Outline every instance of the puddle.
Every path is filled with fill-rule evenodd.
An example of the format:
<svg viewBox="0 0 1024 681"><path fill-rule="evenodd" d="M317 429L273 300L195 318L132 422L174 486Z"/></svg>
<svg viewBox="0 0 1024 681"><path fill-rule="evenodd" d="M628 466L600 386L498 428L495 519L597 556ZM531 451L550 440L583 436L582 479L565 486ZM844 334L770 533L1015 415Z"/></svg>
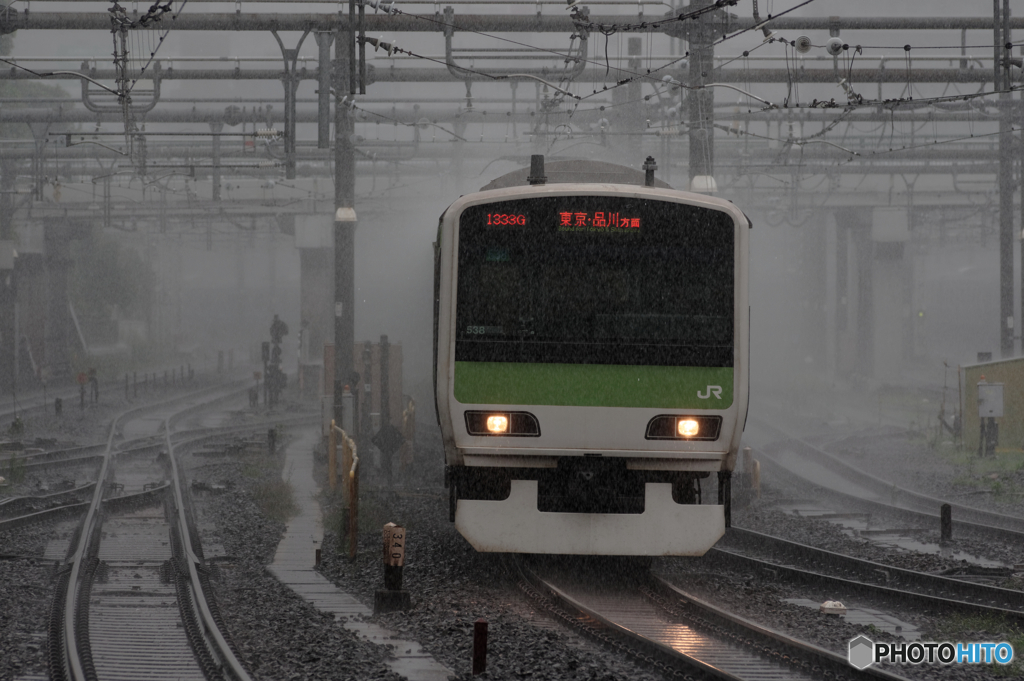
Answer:
<svg viewBox="0 0 1024 681"><path fill-rule="evenodd" d="M812 609L822 617L839 617L852 624L873 625L878 629L902 637L908 641L915 641L920 639L920 632L915 626L881 611L869 608L862 608L846 603L847 611L845 615L827 615L819 613L820 603L809 599L797 598L782 599L789 603Z"/></svg>
<svg viewBox="0 0 1024 681"><path fill-rule="evenodd" d="M859 535L877 543L881 546L893 547L910 551L941 556L959 561L965 561L970 564L988 567L1011 567L1005 563L994 561L968 553L955 551L932 542L922 541L906 534L888 533L869 533Z"/></svg>
<svg viewBox="0 0 1024 681"><path fill-rule="evenodd" d="M778 508L785 513L802 517L825 520L842 527L847 535L852 538L866 539L882 547L899 549L904 551L936 555L985 567L1011 567L1006 564L963 552L953 551L936 543L921 540L917 535L927 531L918 528L897 529L881 527L873 524L869 513L838 513L807 502L779 503Z"/></svg>

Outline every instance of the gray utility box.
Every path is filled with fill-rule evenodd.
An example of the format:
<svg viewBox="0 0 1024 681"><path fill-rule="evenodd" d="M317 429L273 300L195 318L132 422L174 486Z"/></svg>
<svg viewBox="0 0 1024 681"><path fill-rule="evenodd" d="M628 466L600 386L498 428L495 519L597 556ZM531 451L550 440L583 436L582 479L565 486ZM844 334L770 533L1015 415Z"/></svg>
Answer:
<svg viewBox="0 0 1024 681"><path fill-rule="evenodd" d="M983 418L988 417L993 417L998 418L1003 416L1003 383L996 383L978 382L978 401L979 417Z"/></svg>

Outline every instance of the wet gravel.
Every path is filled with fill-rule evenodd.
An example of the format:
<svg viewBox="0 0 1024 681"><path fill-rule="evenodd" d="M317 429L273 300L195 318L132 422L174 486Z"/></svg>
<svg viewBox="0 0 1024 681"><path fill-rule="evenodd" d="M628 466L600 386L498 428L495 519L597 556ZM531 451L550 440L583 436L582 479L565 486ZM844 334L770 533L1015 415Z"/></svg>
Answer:
<svg viewBox="0 0 1024 681"><path fill-rule="evenodd" d="M903 638L861 625L848 623L842 617L826 615L805 607L785 602L788 598L805 598L819 602L827 600L844 600L833 593L823 592L813 588L772 581L718 567L711 573L699 559L674 559L656 559L653 570L694 595L740 616L799 639L815 644L842 656L846 656L849 641L863 633L876 642L896 642ZM887 670L910 679L968 681L995 680L1009 677L993 668L974 665L883 665ZM944 617L938 613L901 611L895 614L903 621L914 625L922 632L921 641L947 640ZM997 626L989 630L980 629L968 632L969 636L956 640L1001 641L1013 634L1011 629ZM856 605L891 611L887 604L861 600ZM1019 670L1010 674L1009 678L1019 677Z"/></svg>
<svg viewBox="0 0 1024 681"><path fill-rule="evenodd" d="M42 525L0 532L0 652L0 680L6 681L28 673L46 671L46 629L54 563L41 558L49 535Z"/></svg>
<svg viewBox="0 0 1024 681"><path fill-rule="evenodd" d="M773 500L782 496L768 490L760 502L748 508L734 510L734 522L736 526L780 537L826 550L905 569L936 573L952 570L968 569L970 564L966 558L957 558L955 554L969 554L1007 565L1024 565L1024 547L982 541L956 536L944 546L942 554L923 553L883 544L858 536L854 532L834 523L808 517L797 516L774 507ZM937 545L940 539L938 531L923 529L912 534L917 541ZM894 520L887 524L884 517L872 516L872 523L890 527L903 527L907 525ZM1012 578L1005 583L1011 585L1015 583Z"/></svg>
<svg viewBox="0 0 1024 681"><path fill-rule="evenodd" d="M661 679L641 668L559 626L532 606L519 588L510 561L497 554L479 554L455 531L448 519L447 492L442 488L443 464L438 441L417 448L414 466L399 477L396 492L373 492L373 468L367 464L363 485L358 559L353 563L339 553L338 535L330 520L326 521L321 571L338 585L372 606L374 590L382 588L381 526L391 520L407 528L406 563L403 586L410 592L414 607L409 612L380 614L373 620L404 637L419 641L428 652L455 672L457 679L514 679L604 681ZM471 676L473 624L479 617L488 621L488 658L486 675ZM334 508L327 504L327 518L337 518Z"/></svg>
<svg viewBox="0 0 1024 681"><path fill-rule="evenodd" d="M477 554L447 520L447 496L441 485L442 461L436 436L424 427L413 466L398 473L395 491L378 491L372 452L362 452L364 464L359 556L353 564L342 555L336 527L338 514L328 495L324 500L326 514L322 572L369 605L382 582L380 527L386 521L402 523L409 532L405 586L414 599L411 612L377 615L374 620L405 638L416 640L464 681L474 678L606 681L661 678L555 624L522 595L510 562L494 554ZM224 492L199 497L205 543L220 543L230 559L217 562L214 583L217 601L242 659L257 679L399 679L385 664L389 649L362 640L291 592L265 571L285 526L264 516L252 496L257 482L280 475L280 469L257 473L240 461L207 462L193 474L199 481L223 485ZM713 573L698 559L655 559L654 569L697 595L728 607L741 615L843 654L850 639L865 631L876 642L893 637L783 601L795 597L826 600L837 596L716 568ZM45 669L45 616L50 596L52 565L44 560L0 560L0 676L2 680ZM852 536L830 522L785 514L772 504L792 492L767 488L761 502L735 512L736 524L839 552L911 569L935 571L956 567L960 562L948 557L898 551ZM857 451L864 468L915 445L914 436L895 428L873 436L824 435L820 438L837 452ZM915 466L930 472L921 491L939 496L955 490L956 467L926 466L935 455L925 447L900 456L908 482ZM907 666L895 670L914 679L1001 679L988 668ZM0 534L0 554L41 555L46 538L36 527ZM487 675L472 678L470 671L473 621L481 617L489 621L490 649ZM900 611L896 615L923 630L922 640L934 640L950 627L942 613ZM1024 563L1024 548L996 547L958 537L954 548L1010 562ZM996 623L979 623L974 630L961 630L960 640L1001 640L1013 634ZM27 435L65 437L79 429L84 442L101 428L91 415L92 434L84 422L58 431L30 431Z"/></svg>
<svg viewBox="0 0 1024 681"><path fill-rule="evenodd" d="M381 582L379 525L389 520L404 524L408 530L406 586L414 596L413 612L377 616L377 621L411 638L418 638L430 652L458 672L460 678L468 679L472 623L478 616L489 620L491 632L502 631L492 644L491 674L496 678L603 678L585 675L601 668L612 677L642 678L643 672L624 670L622 660L578 639L559 627L552 630L545 616L537 614L517 589L507 561L495 556L475 553L447 522L447 497L435 486L384 493L365 493L360 511L365 524L373 520L372 529L360 533L360 555L354 564L337 554L337 536L329 528L325 538L323 572L368 602ZM820 602L842 596L716 568L712 573L700 559L656 558L653 569L698 595L752 620L845 655L849 640L864 632L878 642L900 638L784 601L788 598L806 598ZM772 506L783 495L768 488L761 502L736 512L737 524L805 543L909 569L938 572L963 565L961 561L948 557L894 549L851 536L830 522L785 514ZM920 629L923 640L948 640L952 631L963 641L1005 640L1021 634L1016 628L996 622L952 622L941 612L894 610L889 603L860 600L855 605L887 611ZM892 671L914 679L995 679L1007 677L991 667L894 666ZM997 547L963 538L950 547L955 551L968 551L1012 562L1020 556L1020 547ZM437 470L416 471L408 478L436 483ZM417 456L440 460L440 454L423 447ZM564 650L553 655L557 669L548 662L548 650ZM594 668L580 664L584 659L594 659ZM938 540L925 532L919 538Z"/></svg>
<svg viewBox="0 0 1024 681"><path fill-rule="evenodd" d="M25 675L45 673L48 667L46 629L53 588L54 563L42 558L47 543L52 536L55 523L45 522L0 533L0 670L0 681L18 678ZM112 399L82 410L66 401L63 417L35 412L23 420L24 430L16 439L8 436L9 423L2 424L4 449L0 453L0 475L6 479L6 484L0 488L0 498L46 494L90 480L91 470L65 471L19 475L11 460L25 448L51 450L95 442L103 437L105 425L126 407L121 401ZM13 516L44 509L48 504L36 503L20 508Z"/></svg>
<svg viewBox="0 0 1024 681"><path fill-rule="evenodd" d="M254 500L253 489L262 480L281 477L280 467L255 471L243 462L226 462L222 464L205 466L196 471L193 479L228 488L224 493L197 498L201 522L215 525L203 536L204 545L221 544L229 559L217 561L219 576L213 582L218 603L230 637L253 678L277 681L284 679L324 679L396 681L402 677L390 671L384 662L390 653L389 648L361 640L328 615L320 613L269 573L265 568L272 560L286 525L266 518Z"/></svg>

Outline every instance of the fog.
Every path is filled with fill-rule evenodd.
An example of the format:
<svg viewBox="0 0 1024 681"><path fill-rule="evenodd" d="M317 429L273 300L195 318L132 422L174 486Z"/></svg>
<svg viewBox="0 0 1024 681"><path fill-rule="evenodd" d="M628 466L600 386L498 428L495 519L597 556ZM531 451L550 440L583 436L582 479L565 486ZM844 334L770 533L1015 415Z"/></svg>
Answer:
<svg viewBox="0 0 1024 681"><path fill-rule="evenodd" d="M734 202L751 217L751 368L754 400L781 393L796 404L815 405L838 391L942 384L944 365L972 363L980 351L1000 356L998 137L995 95L960 104L930 98L992 90L992 30L841 30L841 39L863 53L844 52L830 82L801 81L802 69L833 73L833 60L824 53L828 29L777 29L775 38L809 37L813 47L804 55L782 42L765 42L757 29L716 45L715 55L736 57L724 69L782 69L788 76L776 82L745 82L741 76L714 92L716 129L713 169L720 196ZM683 190L688 183L687 107L664 77L686 82L685 42L653 32L591 31L586 75L574 81L559 80L560 60L549 57L570 47L569 33L501 33L516 44L457 30L454 39L463 66L485 74L529 46L549 51L520 62L524 71L548 68L547 78L586 100L567 98L546 117L538 114L545 100L557 99L557 90L532 80L455 82L387 81L389 68L444 70L445 37L430 26L429 32L382 34L412 54L390 56L367 47L368 66L379 75L356 100L355 340L376 340L383 334L403 346L405 392L430 405L433 252L438 216L453 200L528 162L530 154L617 162L638 168L648 154L659 161L658 177ZM209 124L158 122L157 111L219 114L231 103L244 108L247 122L222 129L234 134L270 124L282 130L283 87L273 80L165 80L152 122L140 113L138 121L147 132L195 132L187 150L151 161L144 178L123 157L111 182L112 218L89 218L103 202L99 170L117 159L96 145L93 158L73 157L54 140L47 141L41 207L61 206L140 255L156 277L146 337L208 366L229 349L239 362L257 359L275 312L292 328L285 342L285 370L297 371L302 266L295 238L295 215L332 215L332 152L316 149L316 80L302 80L298 88L298 177L286 181L283 169L223 172L221 201L212 201ZM157 53L163 69L280 69L281 51L269 32L171 31ZM18 31L10 54L31 69L77 68L84 59L109 69L111 37L106 31ZM920 2L817 0L786 15L785 19L919 17ZM838 84L843 69L876 69L884 56L886 69L902 76L884 84L853 80L853 92L876 105L845 108L849 94ZM248 152L238 137L223 137L224 163L281 159L280 142ZM20 249L26 254L42 248L37 226L55 214L31 210L14 219ZM79 116L51 126L48 131L123 132L118 116ZM957 68L963 36L972 71L989 74L989 82L923 79L928 70ZM928 16L992 18L990 5L930 2ZM242 4L242 13L337 12L334 4ZM532 5L455 5L455 17L477 14L533 15ZM1020 317L1020 210L1013 215L1014 316ZM316 38L309 34L298 53L299 68L317 69ZM590 15L613 14L635 23L635 5L593 5ZM31 11L79 13L83 3L36 3ZM655 70L656 76L624 85L618 69ZM761 18L784 12L797 3L761 2ZM186 13L222 12L225 5L193 3ZM397 3L403 12L431 14L433 5ZM60 79L72 102L79 98L80 81ZM645 4L646 20L658 19L667 6ZM302 33L281 31L283 46L295 47ZM629 39L641 40L641 55L630 65ZM26 161L15 184L28 188L32 177ZM140 209L162 201L167 207L159 218ZM742 1L729 11L747 20L751 5ZM543 5L544 16L567 15L562 5ZM67 62L32 62L29 57L66 57ZM248 215L243 208L258 204L268 210ZM807 106L835 99L832 110ZM217 218L222 205L237 213Z"/></svg>

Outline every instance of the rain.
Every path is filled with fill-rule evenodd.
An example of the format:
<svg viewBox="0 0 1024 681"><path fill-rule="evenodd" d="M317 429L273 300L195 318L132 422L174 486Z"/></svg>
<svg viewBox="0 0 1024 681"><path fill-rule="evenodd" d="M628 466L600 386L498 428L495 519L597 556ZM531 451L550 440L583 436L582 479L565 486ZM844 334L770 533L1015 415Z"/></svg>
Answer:
<svg viewBox="0 0 1024 681"><path fill-rule="evenodd" d="M986 678L1021 672L1019 661L909 663L893 657L894 644L993 643L1023 651L1024 365L1024 27L1021 4L812 0L368 0L292 2L269 0L4 0L0 9L0 604L13 615L0 621L0 679L78 678L72 628L58 634L62 597L136 593L156 622L188 591L202 613L181 621L182 678L216 672L236 678L662 679L706 666L740 670L789 659L794 679L810 668L879 669L906 678ZM746 633L724 634L736 615L830 652L815 658ZM762 650L700 659L701 636L757 640ZM850 578L919 595L866 592L786 571L841 570ZM101 679L131 646L104 632L92 644ZM197 535L186 550L173 517L179 510ZM944 589L963 607L913 600ZM80 617L106 633L104 609ZM643 644L616 638L618 630L642 631Z"/></svg>

